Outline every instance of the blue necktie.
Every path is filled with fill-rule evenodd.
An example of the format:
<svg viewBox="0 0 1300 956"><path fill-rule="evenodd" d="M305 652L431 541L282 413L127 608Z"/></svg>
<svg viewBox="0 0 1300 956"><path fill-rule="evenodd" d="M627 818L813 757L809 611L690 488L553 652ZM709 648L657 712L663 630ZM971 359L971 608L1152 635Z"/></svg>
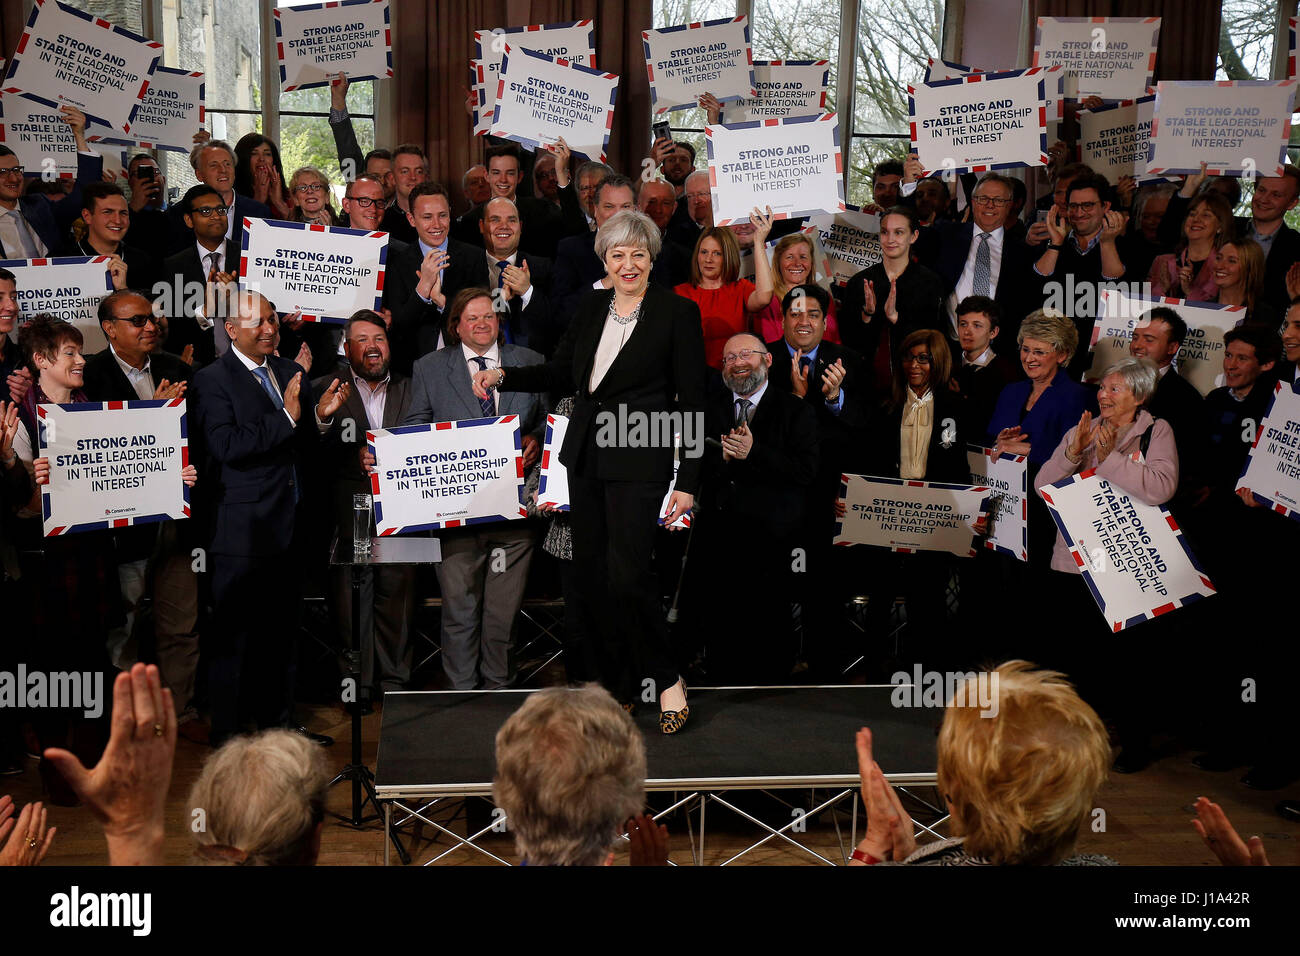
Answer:
<svg viewBox="0 0 1300 956"><path fill-rule="evenodd" d="M277 391L271 380L268 368L265 365L252 370L255 377L273 403L277 410L284 410L283 398ZM295 507L298 503L300 498L300 492L298 482L298 475L296 465L293 469L293 495Z"/></svg>
<svg viewBox="0 0 1300 956"><path fill-rule="evenodd" d="M485 416L494 417L496 412L494 403L490 388L486 397L480 400L481 407ZM478 364L480 370L486 370L486 358L482 356L476 356L471 359Z"/></svg>
<svg viewBox="0 0 1300 956"><path fill-rule="evenodd" d="M504 315L502 322L502 327L507 345L513 343L513 337L510 326L511 312L507 306L503 311ZM497 262L498 270L498 290L503 289L504 285L504 269L510 265L509 260L501 260Z"/></svg>
<svg viewBox="0 0 1300 956"><path fill-rule="evenodd" d="M809 370L812 360L806 356L801 357L799 362L800 370L800 374L805 377L808 375Z"/></svg>

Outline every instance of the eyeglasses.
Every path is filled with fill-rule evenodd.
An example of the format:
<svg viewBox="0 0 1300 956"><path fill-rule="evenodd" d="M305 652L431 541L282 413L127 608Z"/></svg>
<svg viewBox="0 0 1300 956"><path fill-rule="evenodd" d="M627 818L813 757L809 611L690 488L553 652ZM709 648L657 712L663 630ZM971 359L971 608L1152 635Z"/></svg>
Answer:
<svg viewBox="0 0 1300 956"><path fill-rule="evenodd" d="M350 202L355 203L362 208L370 208L374 206L383 204L383 200L357 196L347 197Z"/></svg>
<svg viewBox="0 0 1300 956"><path fill-rule="evenodd" d="M711 194L708 192L688 192L685 194L688 201L707 200L711 200Z"/></svg>
<svg viewBox="0 0 1300 956"><path fill-rule="evenodd" d="M25 174L25 168L19 164L18 166L9 167L4 169L0 169L0 177L10 176L21 177Z"/></svg>
<svg viewBox="0 0 1300 956"><path fill-rule="evenodd" d="M311 184L301 184L295 187L293 191L300 193L309 193L322 192L327 188L322 184L316 182Z"/></svg>
<svg viewBox="0 0 1300 956"><path fill-rule="evenodd" d="M766 350L750 349L746 349L733 353L728 353L723 356L723 362L724 366L733 364L739 361L748 361L752 356L768 354Z"/></svg>
<svg viewBox="0 0 1300 956"><path fill-rule="evenodd" d="M151 322L156 327L160 324L160 320L155 316L151 314L141 314L139 315L120 317L113 317L118 321L129 322L134 328L142 328Z"/></svg>
<svg viewBox="0 0 1300 956"><path fill-rule="evenodd" d="M1008 198L981 196L975 196L971 198L974 204L995 206L999 207L1007 205L1011 203L1012 199Z"/></svg>
<svg viewBox="0 0 1300 956"><path fill-rule="evenodd" d="M921 353L904 357L903 364L911 364L932 365L932 356L927 353Z"/></svg>
<svg viewBox="0 0 1300 956"><path fill-rule="evenodd" d="M196 207L191 210L192 214L196 214L205 218L211 218L217 215L225 215L228 211L229 207L224 205L210 206Z"/></svg>
<svg viewBox="0 0 1300 956"><path fill-rule="evenodd" d="M1089 212L1100 205L1100 201L1091 201L1089 202L1068 203L1067 208L1067 212Z"/></svg>

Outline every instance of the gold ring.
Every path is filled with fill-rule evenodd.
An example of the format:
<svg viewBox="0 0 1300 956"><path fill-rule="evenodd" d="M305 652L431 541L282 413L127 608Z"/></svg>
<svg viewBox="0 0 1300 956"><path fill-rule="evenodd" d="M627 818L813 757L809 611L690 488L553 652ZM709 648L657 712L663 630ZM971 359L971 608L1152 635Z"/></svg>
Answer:
<svg viewBox="0 0 1300 956"><path fill-rule="evenodd" d="M39 841L36 839L31 839L29 842L29 848L37 848Z"/></svg>
<svg viewBox="0 0 1300 956"><path fill-rule="evenodd" d="M163 725L155 722L153 729L155 737L162 737L165 731Z"/></svg>

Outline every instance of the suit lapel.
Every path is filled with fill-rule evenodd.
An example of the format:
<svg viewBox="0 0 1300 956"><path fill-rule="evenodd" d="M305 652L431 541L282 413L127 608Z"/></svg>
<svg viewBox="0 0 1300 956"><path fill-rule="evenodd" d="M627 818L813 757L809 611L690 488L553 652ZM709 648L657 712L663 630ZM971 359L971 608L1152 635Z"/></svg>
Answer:
<svg viewBox="0 0 1300 956"><path fill-rule="evenodd" d="M447 357L446 372L449 386L457 401L467 413L462 417L471 418L480 418L485 417L481 406L473 394L468 364L464 357L461 344L455 344L447 347ZM505 404L503 392L502 406Z"/></svg>
<svg viewBox="0 0 1300 956"><path fill-rule="evenodd" d="M387 428L395 427L404 415L408 404L407 394L410 380L404 377L398 378L390 378L389 393L385 405L382 427Z"/></svg>

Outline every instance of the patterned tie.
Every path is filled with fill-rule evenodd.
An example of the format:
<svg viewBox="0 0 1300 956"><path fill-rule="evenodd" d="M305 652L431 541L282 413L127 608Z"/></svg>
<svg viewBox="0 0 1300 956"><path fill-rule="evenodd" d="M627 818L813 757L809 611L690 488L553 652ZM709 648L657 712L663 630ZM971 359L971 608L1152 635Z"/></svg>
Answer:
<svg viewBox="0 0 1300 956"><path fill-rule="evenodd" d="M479 400L484 415L488 417L493 417L496 413L495 405L492 394L493 389L489 389L486 397ZM487 361L485 357L481 356L473 356L472 361L478 364L479 370L486 370L487 366Z"/></svg>
<svg viewBox="0 0 1300 956"><path fill-rule="evenodd" d="M735 428L740 428L747 425L750 418L750 410L753 404L748 399L740 398L735 401L737 408L735 423Z"/></svg>
<svg viewBox="0 0 1300 956"><path fill-rule="evenodd" d="M989 245L990 234L986 232L981 232L978 238L980 243L976 251L972 287L972 294L986 296L990 295L991 265Z"/></svg>

